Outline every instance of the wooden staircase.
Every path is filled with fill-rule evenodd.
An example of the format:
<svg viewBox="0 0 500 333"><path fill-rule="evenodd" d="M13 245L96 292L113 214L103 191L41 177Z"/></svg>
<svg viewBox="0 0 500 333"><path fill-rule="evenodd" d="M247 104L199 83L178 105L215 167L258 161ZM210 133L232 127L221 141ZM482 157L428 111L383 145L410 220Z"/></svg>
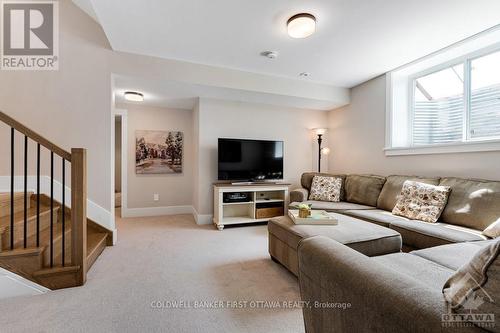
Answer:
<svg viewBox="0 0 500 333"><path fill-rule="evenodd" d="M66 207L65 212L64 244L65 248L64 267L62 255L63 235L62 216L63 212L60 203L56 203L52 210L52 220L53 224L52 235L52 268L51 264L51 251L50 247L51 233L51 218L50 198L41 194L39 221L38 247L37 243L37 222L36 195L29 193L27 220L27 245L24 249L24 234L23 230L24 222L24 193L15 192L14 197L14 245L15 249L10 251L10 209L10 193L0 193L0 266L50 289L57 289L75 286L68 275L75 270L71 265L71 211ZM87 220L86 258L88 271L107 245L112 245L112 235L94 222Z"/></svg>
<svg viewBox="0 0 500 333"><path fill-rule="evenodd" d="M10 192L0 192L0 266L50 289L58 289L79 286L85 284L87 272L107 245L112 245L112 232L95 223L87 218L86 209L87 200L86 187L86 149L73 148L70 154L8 116L0 111L0 120L11 127L11 181ZM15 183L15 130L24 135L24 187L20 192ZM50 152L50 195L43 194L40 187L41 146ZM28 189L28 142L29 138L37 143L36 158L36 189ZM62 158L61 179L61 203L54 198L54 154ZM69 164L71 173L71 209L66 206L66 164Z"/></svg>

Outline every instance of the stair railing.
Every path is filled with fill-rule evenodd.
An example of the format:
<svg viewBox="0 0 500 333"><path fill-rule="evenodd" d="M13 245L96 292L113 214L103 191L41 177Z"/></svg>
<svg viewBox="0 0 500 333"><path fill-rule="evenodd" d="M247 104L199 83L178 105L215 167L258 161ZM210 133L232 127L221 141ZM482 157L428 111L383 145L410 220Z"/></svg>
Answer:
<svg viewBox="0 0 500 333"><path fill-rule="evenodd" d="M68 162L71 172L71 264L73 268L78 267L76 275L77 285L82 285L86 282L87 262L86 257L87 249L87 215L86 211L87 193L87 172L86 149L80 148L72 148L70 153L51 142L4 113L0 111L0 120L10 127L10 232L9 236L10 242L10 250L15 250L22 247L15 243L15 162L15 131L24 135L24 155L23 192L24 196L23 235L22 248L26 249L30 246L40 247L40 215L41 191L40 187L41 171L41 147L46 148L50 153L50 217L49 264L50 268L58 267L59 263L55 263L54 252L54 233L55 229L54 212L54 155L60 156L61 160L62 173L61 178L62 185L61 194L61 251L60 267L66 266L65 260L66 232L65 228L66 218L66 197L65 193L66 183L66 166ZM29 138L36 143L36 237L35 244L28 244L28 193L28 149Z"/></svg>

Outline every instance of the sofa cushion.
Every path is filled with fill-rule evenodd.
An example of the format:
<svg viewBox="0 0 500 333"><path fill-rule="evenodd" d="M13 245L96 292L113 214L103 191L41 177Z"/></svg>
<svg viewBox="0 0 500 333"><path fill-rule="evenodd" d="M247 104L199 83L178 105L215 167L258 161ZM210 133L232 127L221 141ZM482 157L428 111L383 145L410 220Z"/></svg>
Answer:
<svg viewBox="0 0 500 333"><path fill-rule="evenodd" d="M414 176L392 175L388 176L377 201L377 208L389 211L393 210L396 204L399 195L400 195L403 185L406 180L412 180L432 185L439 185L440 178L429 178Z"/></svg>
<svg viewBox="0 0 500 333"><path fill-rule="evenodd" d="M396 215L406 217L410 219L433 223L437 222L446 204L450 190L450 187L446 186L438 186L407 180L403 185L403 189L393 210L392 213Z"/></svg>
<svg viewBox="0 0 500 333"><path fill-rule="evenodd" d="M453 270L430 261L423 258L406 253L396 253L370 258L375 261L381 264L385 267L393 270L399 273L402 273L416 279L435 290L439 290L454 272Z"/></svg>
<svg viewBox="0 0 500 333"><path fill-rule="evenodd" d="M345 193L346 201L370 206L376 206L379 195L385 182L385 178L380 176L368 175L347 175L345 182Z"/></svg>
<svg viewBox="0 0 500 333"><path fill-rule="evenodd" d="M341 196L340 199L341 201L345 200L345 183L346 175L342 175L342 174L338 175L325 173L309 172L305 173L303 173L301 177L301 186L309 191L311 190L311 187L314 176L318 175L322 176L329 177L341 178L342 180Z"/></svg>
<svg viewBox="0 0 500 333"><path fill-rule="evenodd" d="M315 236L324 236L346 245L368 256L373 256L396 252L399 252L401 248L401 237L396 231L350 217L345 215L337 214L338 221L338 225L296 225L289 217L281 217L271 219L268 224L268 231L270 233L293 249L297 250L299 242L303 239Z"/></svg>
<svg viewBox="0 0 500 333"><path fill-rule="evenodd" d="M342 213L350 216L362 219L369 222L378 224L387 227L395 221L405 220L408 221L408 219L404 217L394 215L388 211L377 209L372 209L370 210L351 210L343 211Z"/></svg>
<svg viewBox="0 0 500 333"><path fill-rule="evenodd" d="M341 178L315 175L313 179L311 187L309 199L312 200L324 201L333 202L339 202L340 200L341 190L343 182Z"/></svg>
<svg viewBox="0 0 500 333"><path fill-rule="evenodd" d="M325 210L330 212L334 212L348 210L366 210L375 209L375 207L357 204L343 201L339 202L328 202L311 200L308 200L301 203L303 203L311 205L311 208L314 209ZM290 208L297 208L300 202L293 202L290 204Z"/></svg>
<svg viewBox="0 0 500 333"><path fill-rule="evenodd" d="M303 188L301 188L290 191L289 195L290 197L290 202L302 202L308 200L309 192L307 189Z"/></svg>
<svg viewBox="0 0 500 333"><path fill-rule="evenodd" d="M477 252L473 258L465 265L458 270L445 284L443 288L443 294L455 313L470 313L473 308L474 312L500 315L500 304L495 303L500 297L500 239L494 241ZM474 302L476 297L482 301L477 303L471 308L470 301ZM500 332L500 327L495 327L494 332Z"/></svg>
<svg viewBox="0 0 500 333"><path fill-rule="evenodd" d="M421 249L436 246L454 243L473 241L485 240L488 238L480 233L481 232L474 229L442 223L430 223L413 220L399 220L391 223L390 228L398 231L401 235L405 244L417 249Z"/></svg>
<svg viewBox="0 0 500 333"><path fill-rule="evenodd" d="M411 254L434 262L455 271L457 270L471 260L475 254L485 246L490 245L491 240L484 241L468 242L444 245L420 250L412 251Z"/></svg>
<svg viewBox="0 0 500 333"><path fill-rule="evenodd" d="M446 206L442 214L441 218L443 222L451 224L459 225L479 230L483 230L500 218L500 182L463 179L457 178L444 178L440 180L440 185L448 186L452 189Z"/></svg>
<svg viewBox="0 0 500 333"><path fill-rule="evenodd" d="M495 238L500 237L500 217L498 220L490 225L483 231L483 235L493 238Z"/></svg>

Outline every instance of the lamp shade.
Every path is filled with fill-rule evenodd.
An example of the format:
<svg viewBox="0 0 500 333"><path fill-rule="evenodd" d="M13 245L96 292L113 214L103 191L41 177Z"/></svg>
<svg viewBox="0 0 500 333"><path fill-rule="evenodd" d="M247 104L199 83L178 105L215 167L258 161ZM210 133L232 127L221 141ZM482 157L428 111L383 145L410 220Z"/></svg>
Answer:
<svg viewBox="0 0 500 333"><path fill-rule="evenodd" d="M314 131L316 135L324 135L326 133L327 129L325 128L315 128Z"/></svg>

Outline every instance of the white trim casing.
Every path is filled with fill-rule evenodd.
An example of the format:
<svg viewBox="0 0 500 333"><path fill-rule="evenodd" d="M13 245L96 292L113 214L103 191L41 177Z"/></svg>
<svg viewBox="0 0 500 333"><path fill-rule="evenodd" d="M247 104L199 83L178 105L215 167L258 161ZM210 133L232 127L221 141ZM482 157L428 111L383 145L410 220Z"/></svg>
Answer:
<svg viewBox="0 0 500 333"><path fill-rule="evenodd" d="M205 225L212 224L213 215L209 214L199 214L193 206L189 205L183 205L179 206L170 206L152 207L134 208L130 208L122 209L122 217L126 218L131 217L146 217L159 216L176 215L187 214L192 215L198 225Z"/></svg>
<svg viewBox="0 0 500 333"><path fill-rule="evenodd" d="M416 146L406 148L404 147L388 147L384 149L386 156L416 155L435 154L462 153L496 151L500 151L500 140L493 140L490 141L454 143L438 145Z"/></svg>
<svg viewBox="0 0 500 333"><path fill-rule="evenodd" d="M122 217L142 217L157 216L172 215L189 214L189 215L193 214L193 207L189 205L185 205L183 206L170 206L156 207L134 208L128 208L125 210L122 209Z"/></svg>

